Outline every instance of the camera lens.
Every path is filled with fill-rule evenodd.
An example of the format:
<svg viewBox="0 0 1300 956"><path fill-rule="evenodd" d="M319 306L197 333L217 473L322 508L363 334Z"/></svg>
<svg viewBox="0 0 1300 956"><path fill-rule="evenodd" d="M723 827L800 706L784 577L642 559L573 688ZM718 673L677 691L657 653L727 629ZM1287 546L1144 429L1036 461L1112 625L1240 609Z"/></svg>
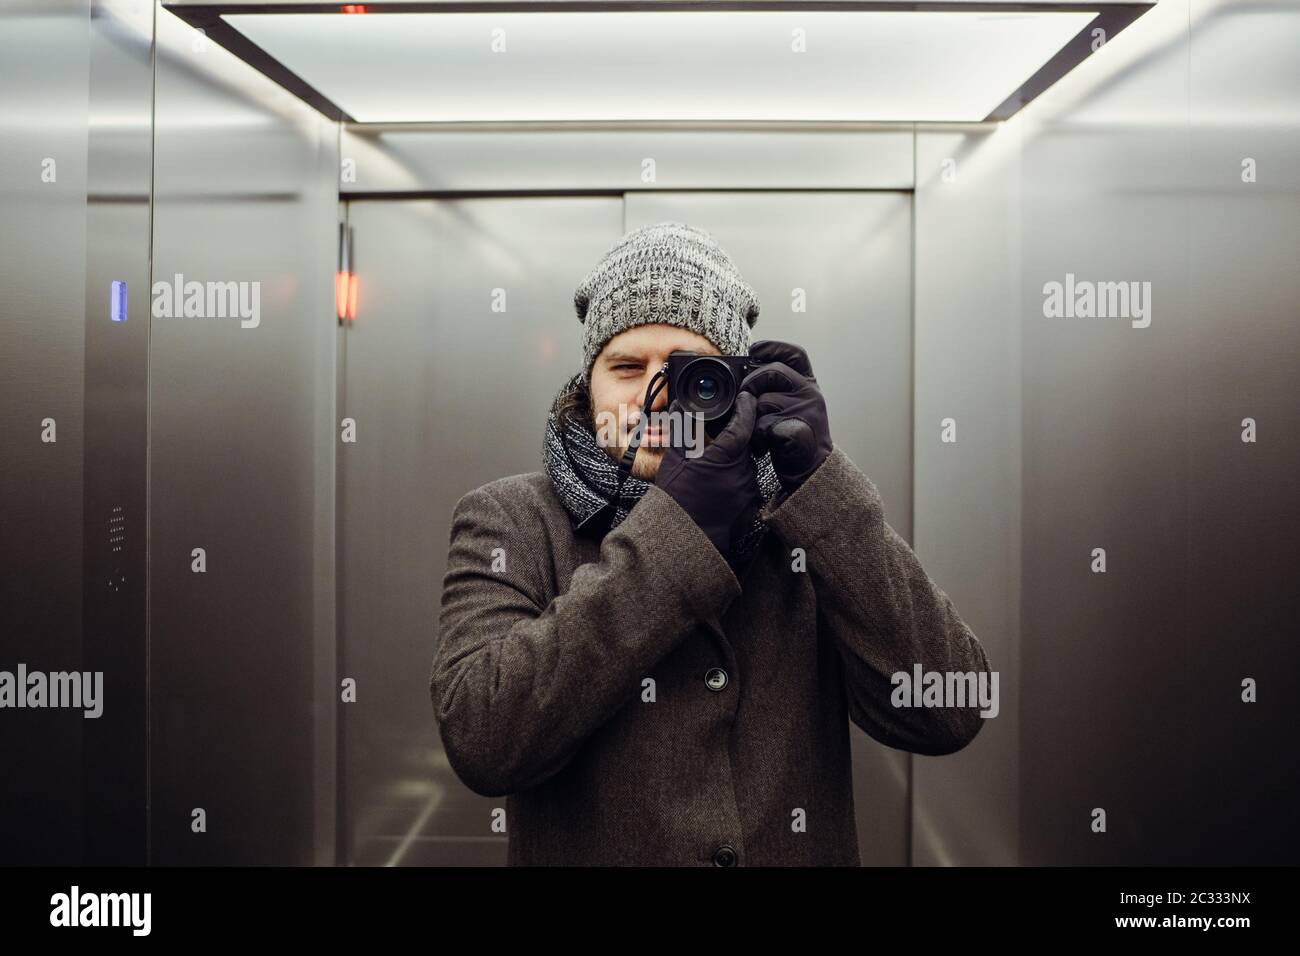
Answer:
<svg viewBox="0 0 1300 956"><path fill-rule="evenodd" d="M703 414L706 421L712 421L726 415L733 404L738 384L731 367L716 356L702 356L693 360L681 371L679 381L683 383L682 403L684 411Z"/></svg>

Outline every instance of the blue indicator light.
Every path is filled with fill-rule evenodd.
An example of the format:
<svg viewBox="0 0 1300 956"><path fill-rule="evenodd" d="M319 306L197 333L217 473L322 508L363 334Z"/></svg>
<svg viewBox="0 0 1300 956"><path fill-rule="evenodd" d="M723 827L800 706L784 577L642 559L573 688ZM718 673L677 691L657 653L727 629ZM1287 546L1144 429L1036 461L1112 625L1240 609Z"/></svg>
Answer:
<svg viewBox="0 0 1300 956"><path fill-rule="evenodd" d="M110 315L112 322L126 322L128 313L127 308L127 282L119 280L113 280L111 284Z"/></svg>

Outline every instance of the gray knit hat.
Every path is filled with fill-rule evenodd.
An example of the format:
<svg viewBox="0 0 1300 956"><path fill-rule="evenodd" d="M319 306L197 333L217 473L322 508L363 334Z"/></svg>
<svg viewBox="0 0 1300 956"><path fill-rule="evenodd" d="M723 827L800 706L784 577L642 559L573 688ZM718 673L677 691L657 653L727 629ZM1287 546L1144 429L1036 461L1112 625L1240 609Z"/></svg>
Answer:
<svg viewBox="0 0 1300 956"><path fill-rule="evenodd" d="M666 323L685 327L711 340L723 355L748 355L751 328L759 315L759 301L753 288L742 279L732 260L706 231L674 221L642 227L627 233L604 256L576 288L574 302L579 321L583 323L583 381L589 384L592 365L607 341L624 330L641 324Z"/></svg>

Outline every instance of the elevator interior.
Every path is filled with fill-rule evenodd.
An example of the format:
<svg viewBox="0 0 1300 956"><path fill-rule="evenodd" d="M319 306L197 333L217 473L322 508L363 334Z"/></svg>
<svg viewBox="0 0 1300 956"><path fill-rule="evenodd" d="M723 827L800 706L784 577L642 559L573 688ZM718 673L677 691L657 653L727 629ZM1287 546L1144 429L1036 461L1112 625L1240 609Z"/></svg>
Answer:
<svg viewBox="0 0 1300 956"><path fill-rule="evenodd" d="M1291 579L1300 538L1297 366L1300 292L1300 8L1291 2L937 3L921 25L879 20L869 58L804 22L809 51L822 39L835 54L792 68L788 21L773 52L754 54L762 5L691 12L615 2L522 12L501 4L407 5L419 28L340 12L336 3L226 16L220 3L7 1L0 5L0 179L7 219L0 270L11 334L1 352L4 666L104 671L107 705L97 722L50 711L0 714L0 763L22 769L0 783L0 858L27 863L501 865L506 842L484 826L496 802L461 786L442 755L427 689L452 504L488 479L539 468L546 405L580 354L572 288L603 251L629 228L675 218L712 231L763 302L755 336L802 343L824 387L836 440L880 488L888 517L961 611L1001 674L1001 712L964 752L937 759L892 751L853 727L857 823L864 865L1294 863L1296 632ZM655 61L557 27L555 17L728 15L712 31L632 34L675 44L662 89L649 83ZM1046 314L1043 289L1065 279L1151 283L1151 324ZM257 323L158 308L157 283L229 282L259 291ZM496 77L479 60L419 54L501 26L516 60ZM842 4L839 17L899 14L914 4ZM888 51L924 41L930 58L892 63Z"/></svg>

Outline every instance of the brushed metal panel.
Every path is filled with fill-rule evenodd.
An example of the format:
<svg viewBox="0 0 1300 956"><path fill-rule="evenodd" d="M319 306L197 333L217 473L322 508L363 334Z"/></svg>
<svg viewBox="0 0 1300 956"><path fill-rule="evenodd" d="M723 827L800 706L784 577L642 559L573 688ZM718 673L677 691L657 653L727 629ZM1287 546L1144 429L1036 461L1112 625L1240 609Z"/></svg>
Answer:
<svg viewBox="0 0 1300 956"><path fill-rule="evenodd" d="M1024 600L1021 705L1022 863L1085 864L1294 863L1297 841L1294 715L1288 706L1297 684L1291 574L1296 550L1296 171L1297 11L1279 6L1163 2L1128 35L1130 62L1121 69L1083 74L1060 91L1055 114L1026 111L1022 162L1024 269ZM1042 285L1069 272L1081 280L1151 282L1151 325L1136 329L1125 319L1044 317ZM1242 158L1257 159L1262 178L1251 186L1240 180ZM1240 702L1244 677L1260 680L1260 703ZM1258 444L1239 440L1245 416L1262 423ZM1107 573L1090 572L1090 551L1107 549ZM1091 811L1107 810L1107 832L1090 832Z"/></svg>
<svg viewBox="0 0 1300 956"><path fill-rule="evenodd" d="M880 489L888 522L906 539L912 536L912 480L913 374L911 298L912 215L910 194L846 192L731 194L650 192L628 195L626 229L674 218L710 231L760 297L760 315L751 333L755 341L769 338L796 342L805 348L824 392L834 440ZM908 863L909 775L910 754L888 748L851 725L856 816L862 865L904 865ZM801 290L807 311L795 312L796 290Z"/></svg>
<svg viewBox="0 0 1300 956"><path fill-rule="evenodd" d="M4 299L5 340L0 352L0 605L1 668L12 671L18 662L43 671L82 670L84 363L86 284L90 43L89 8L85 0L0 5L0 162L0 201L7 225L0 232L0 293ZM58 710L25 710L0 713L0 766L22 770L0 773L0 864L76 865L82 862L85 820L83 738L87 722L80 713ZM41 441L44 419L55 421L57 443ZM55 182L43 182L43 162L54 161Z"/></svg>
<svg viewBox="0 0 1300 956"><path fill-rule="evenodd" d="M944 557L944 567L967 563L979 619L993 621L1014 603L1014 511L1022 507L1022 629L991 630L990 652L1002 658L1008 639L1016 646L1003 674L1003 718L951 762L917 761L917 862L1080 864L1293 863L1298 779L1288 707L1242 704L1239 681L1254 675L1276 703L1295 698L1297 675L1289 577L1297 549L1296 332L1297 168L1297 12L1282 5L1165 2L1125 34L1125 43L1076 72L1014 121L985 135L918 135L918 383L929 367L980 417L979 438L998 447L962 448L963 492L947 504L956 521L970 528L973 493L983 493L989 528L970 537L972 553ZM1083 280L1152 282L1153 319L1145 330L1114 319L1044 317L1042 285L1069 272ZM918 484L918 514L942 514L941 483ZM1022 364L1021 398L990 376L1018 362ZM1241 419L1265 421L1270 438L1243 445ZM1110 565L1105 576L1088 570L1091 548L1106 547ZM1023 473L1016 491L1014 423L1022 420ZM957 156L956 180L937 181L936 163ZM1242 183L1242 161L1251 156L1262 170L1257 184ZM1094 806L1109 813L1106 834L1089 832ZM940 473L922 466L928 448L918 430L918 475ZM1018 805L997 806L1009 782L1019 790ZM1018 315L1019 335L1006 337L1007 315ZM921 504L928 487L938 511Z"/></svg>
<svg viewBox="0 0 1300 956"><path fill-rule="evenodd" d="M96 679L98 717L70 708L5 713L5 755L6 856L18 861L132 865L145 858L145 424L150 138L152 9L112 1L70 6L11 5L2 13L6 91L3 187L14 227L6 232L4 289L14 323L4 351L18 367L4 379L17 414L6 420L4 457L22 470L5 469L4 537L16 566L5 573L6 586L18 589L5 604L5 663L40 671L79 671ZM127 283L126 321L110 321L110 288L113 281ZM56 430L57 442L42 441L48 420Z"/></svg>
<svg viewBox="0 0 1300 956"><path fill-rule="evenodd" d="M1179 735L1186 592L1186 455L1184 353L1188 302L1184 256L1169 251L1188 229L1185 197L1126 187L1124 179L1098 177L1094 156L1118 149L1162 165L1176 177L1185 163L1183 134L1139 129L1087 136L1027 129L1023 155L1023 567L1021 691L1022 862L1033 864L1171 863L1181 794ZM1135 329L1128 320L1044 317L1044 283L1067 280L1067 273L1092 281L1150 281L1157 311L1149 329ZM1184 67L1170 62L1149 79L1149 95L1160 95L1170 109L1186 109ZM1088 828L1094 807L1107 809L1110 825L1103 839ZM1109 560L1106 574L1091 572L1092 551L1104 547Z"/></svg>
<svg viewBox="0 0 1300 956"><path fill-rule="evenodd" d="M982 644L999 679L999 711L964 750L943 757L915 756L912 836L914 865L1014 865L1018 860L1019 724L1017 712L1020 555L1020 185L1018 125L992 131L956 132L917 131L915 321L916 332L915 549L931 577L940 583ZM956 442L943 442L941 431L947 418L956 424Z"/></svg>
<svg viewBox="0 0 1300 956"><path fill-rule="evenodd" d="M163 10L158 18L154 248L154 281L245 282L244 291L258 290L258 322L246 328L240 315L154 316L150 358L151 500L152 863L160 864L307 864L333 861L333 722L340 696L333 672L332 554L335 320L333 298L337 227L337 127ZM206 833L190 830L195 807L206 811ZM206 550L206 572L193 572L194 548Z"/></svg>
<svg viewBox="0 0 1300 956"><path fill-rule="evenodd" d="M619 199L554 197L349 203L360 280L356 321L345 329L340 416L356 420L358 440L339 451L339 543L341 671L358 683L358 702L343 709L347 863L363 865L501 865L505 860L506 838L490 832L491 810L505 801L481 797L464 787L447 764L429 708L428 684L453 506L466 490L503 475L539 470L547 408L556 390L580 365L580 327L572 306L573 289L595 260L621 234L622 204ZM493 311L494 290L504 290L506 311Z"/></svg>
<svg viewBox="0 0 1300 956"><path fill-rule="evenodd" d="M1300 6L1288 4L1248 6L1194 1L1187 59L1190 121L1186 258L1189 308L1186 314L1186 633L1181 648L1185 679L1180 708L1184 795L1189 811L1168 853L1182 863L1277 865L1300 863L1300 761L1296 761L1297 724L1292 703L1300 697L1300 629L1294 611L1296 560L1300 550L1300 228ZM1259 682L1258 704L1243 704L1241 682L1248 677ZM1258 422L1258 441L1242 443L1242 420L1249 417ZM1255 163L1256 181L1243 183L1243 162Z"/></svg>
<svg viewBox="0 0 1300 956"><path fill-rule="evenodd" d="M86 863L142 865L147 859L147 726L148 714L146 594L149 300L148 296L152 157L150 119L153 101L153 10L150 4L125 0L97 0L91 4L90 90L85 314L85 448L83 633L86 671L102 674L103 716L88 723L85 735ZM112 321L106 297L114 281L127 283L126 321Z"/></svg>

